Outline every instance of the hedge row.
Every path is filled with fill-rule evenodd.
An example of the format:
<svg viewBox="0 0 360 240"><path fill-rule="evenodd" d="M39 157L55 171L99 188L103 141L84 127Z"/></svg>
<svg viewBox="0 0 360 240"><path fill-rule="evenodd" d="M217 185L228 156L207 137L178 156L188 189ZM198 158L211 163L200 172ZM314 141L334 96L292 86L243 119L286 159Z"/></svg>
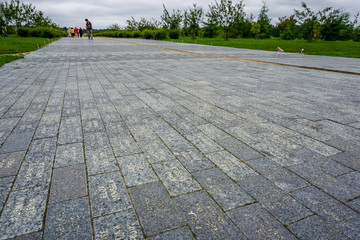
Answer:
<svg viewBox="0 0 360 240"><path fill-rule="evenodd" d="M153 30L133 31L106 31L98 32L94 33L94 36L110 37L117 38L137 38L152 39L161 40L170 38L173 39L178 39L180 36L180 31L172 30L160 29L156 29L158 30Z"/></svg>
<svg viewBox="0 0 360 240"><path fill-rule="evenodd" d="M66 32L61 29L52 28L48 27L33 27L35 28L27 27L19 27L17 30L17 35L23 37L35 37L50 38L54 38L65 37L67 36Z"/></svg>

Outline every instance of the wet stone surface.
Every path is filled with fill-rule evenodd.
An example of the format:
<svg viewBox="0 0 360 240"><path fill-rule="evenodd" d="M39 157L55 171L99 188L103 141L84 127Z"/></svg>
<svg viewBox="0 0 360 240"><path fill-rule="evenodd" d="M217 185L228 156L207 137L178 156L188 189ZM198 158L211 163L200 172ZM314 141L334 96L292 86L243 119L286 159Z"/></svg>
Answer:
<svg viewBox="0 0 360 240"><path fill-rule="evenodd" d="M251 239L358 239L360 226L360 122L359 59L337 58L175 43L171 42L135 39L89 39L63 38L16 61L4 65L0 70L0 239ZM358 75L320 70L320 68L354 72ZM267 64L247 60L258 60L271 62ZM296 66L309 66L317 69L304 69ZM275 63L284 63L294 66L282 66Z"/></svg>

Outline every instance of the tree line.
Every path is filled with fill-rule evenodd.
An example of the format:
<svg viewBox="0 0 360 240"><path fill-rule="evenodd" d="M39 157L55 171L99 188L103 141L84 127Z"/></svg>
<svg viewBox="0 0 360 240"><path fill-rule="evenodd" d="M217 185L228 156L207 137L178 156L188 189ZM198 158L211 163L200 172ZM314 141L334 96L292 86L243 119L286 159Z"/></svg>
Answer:
<svg viewBox="0 0 360 240"><path fill-rule="evenodd" d="M0 24L1 26L24 27L58 27L50 18L45 16L43 12L36 10L35 6L31 4L26 4L18 0L13 0L9 1L5 0L0 2Z"/></svg>
<svg viewBox="0 0 360 240"><path fill-rule="evenodd" d="M269 9L266 2L264 1L257 17L252 14L245 13L244 8L245 5L242 0L236 3L230 0L215 0L209 7L207 11L202 7L195 4L184 10L180 10L174 9L170 12L163 4L163 13L160 17L161 21L153 19L149 20L142 18L138 21L133 17L126 21L125 31L137 31L165 29L178 32L180 35L195 38L200 36L213 38L222 36L226 39L233 38L249 38L266 39L272 36L287 40L298 39L305 39L311 41L318 39L327 41L340 40L360 40L360 26L357 25L358 13L352 22L350 14L343 9L336 9L329 7L317 12L312 11L303 1L299 10L294 9L294 13L290 16L286 16L278 18L279 22L275 25L271 25L271 19L268 15ZM122 30L118 24L113 24L106 29L108 30Z"/></svg>

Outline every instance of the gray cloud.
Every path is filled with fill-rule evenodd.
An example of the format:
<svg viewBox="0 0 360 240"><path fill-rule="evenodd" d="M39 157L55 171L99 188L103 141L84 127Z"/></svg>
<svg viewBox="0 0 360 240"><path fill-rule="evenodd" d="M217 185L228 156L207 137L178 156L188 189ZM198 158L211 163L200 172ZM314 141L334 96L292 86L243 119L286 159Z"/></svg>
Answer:
<svg viewBox="0 0 360 240"><path fill-rule="evenodd" d="M95 28L105 28L114 23L116 23L125 28L126 21L132 17L138 20L142 17L150 20L152 18L159 20L163 12L162 4L164 4L168 10L176 9L183 10L191 6L195 1L198 6L202 6L207 11L208 5L215 3L215 0L200 0L196 1L192 0L100 0L79 0L75 1L65 0L23 0L24 3L32 3L37 9L43 11L45 15L49 17L56 23L62 27L67 27L71 26L84 27L84 18L89 18ZM277 21L278 17L289 16L294 13L294 9L300 9L301 4L301 0L268 0L267 4L270 10L268 14L275 24ZM360 10L358 7L358 0L312 0L308 1L304 0L313 11L318 11L327 7L342 8L354 15ZM262 4L262 0L244 0L246 14L252 13L256 17L259 13Z"/></svg>

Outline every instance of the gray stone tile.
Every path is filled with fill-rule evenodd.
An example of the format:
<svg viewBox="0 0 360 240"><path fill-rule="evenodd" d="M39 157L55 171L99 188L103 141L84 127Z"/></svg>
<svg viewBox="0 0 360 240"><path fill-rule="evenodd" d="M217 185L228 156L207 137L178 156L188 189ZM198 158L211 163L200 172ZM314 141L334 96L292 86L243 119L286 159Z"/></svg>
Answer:
<svg viewBox="0 0 360 240"><path fill-rule="evenodd" d="M261 205L256 203L230 211L227 213L234 222L240 229L245 235L249 239L296 239L296 237L292 234L279 222L264 209Z"/></svg>
<svg viewBox="0 0 360 240"><path fill-rule="evenodd" d="M241 142L234 138L225 138L227 139L222 139L218 140L218 142L221 146L234 155L240 159L244 161L245 161L262 157L262 155L258 152Z"/></svg>
<svg viewBox="0 0 360 240"><path fill-rule="evenodd" d="M329 224L323 220L318 216L315 215L300 221L296 223L292 224L288 227L298 238L303 239L348 239L347 237L340 233L334 228Z"/></svg>
<svg viewBox="0 0 360 240"><path fill-rule="evenodd" d="M89 175L93 175L97 174L102 173L117 171L119 170L116 160L113 153L110 148L98 148L100 149L92 150L86 150L86 156L87 170Z"/></svg>
<svg viewBox="0 0 360 240"><path fill-rule="evenodd" d="M112 138L114 137L125 136L123 135L128 136L130 132L129 131L127 127L124 122L120 119L120 120L113 122L109 122L105 123L105 127L109 137Z"/></svg>
<svg viewBox="0 0 360 240"><path fill-rule="evenodd" d="M94 223L95 239L144 239L139 223L133 209L129 209L121 212L98 218L94 219Z"/></svg>
<svg viewBox="0 0 360 240"><path fill-rule="evenodd" d="M90 214L90 210L89 205L88 198L82 198L74 200L68 201L56 204L50 204L47 211L46 218L44 234L44 239L92 239L92 234Z"/></svg>
<svg viewBox="0 0 360 240"><path fill-rule="evenodd" d="M290 168L293 172L300 176L321 189L341 201L347 201L359 196L360 188L355 185L352 185L345 182L341 178L336 178L328 174L327 174L316 166L306 163L301 165Z"/></svg>
<svg viewBox="0 0 360 240"><path fill-rule="evenodd" d="M360 234L360 215L344 205L317 189L313 187L308 187L292 193L292 196L302 203L312 211L317 214L326 221L341 231L347 236L352 239L356 239Z"/></svg>
<svg viewBox="0 0 360 240"><path fill-rule="evenodd" d="M130 130L137 142L149 142L154 140L158 140L158 137L148 124L143 124L141 125L135 125L129 126L130 128Z"/></svg>
<svg viewBox="0 0 360 240"><path fill-rule="evenodd" d="M15 177L12 176L8 177L0 178L0 212L2 209L2 207L5 202L6 199L10 191L11 186L13 183L14 178Z"/></svg>
<svg viewBox="0 0 360 240"><path fill-rule="evenodd" d="M171 196L174 196L182 194L191 192L202 189L201 187L184 167L180 164L178 160L174 160L172 161L164 162L152 165L155 171L158 175L160 179L163 183L166 189L167 189Z"/></svg>
<svg viewBox="0 0 360 240"><path fill-rule="evenodd" d="M338 179L342 180L342 182L344 182L353 186L357 187L359 190L360 186L360 172L356 171L349 173L338 177Z"/></svg>
<svg viewBox="0 0 360 240"><path fill-rule="evenodd" d="M85 146L85 150L88 151L96 151L106 149L110 149L110 144L105 132L88 132L90 133L85 133L84 140Z"/></svg>
<svg viewBox="0 0 360 240"><path fill-rule="evenodd" d="M45 210L48 187L46 186L42 186L40 187L33 188L12 192L11 192L0 219L0 232L2 233L0 238L3 239L11 238L38 231L42 229L43 223L43 218Z"/></svg>
<svg viewBox="0 0 360 240"><path fill-rule="evenodd" d="M195 239L194 237L188 228L185 227L174 230L158 235L148 238L146 239L148 240L152 240L175 239L189 240L193 240Z"/></svg>
<svg viewBox="0 0 360 240"><path fill-rule="evenodd" d="M159 181L157 177L143 155L141 154L136 154L138 155L134 155L123 157L121 157L117 159L121 170L124 176L125 180L127 186L134 186L152 182L157 181Z"/></svg>
<svg viewBox="0 0 360 240"><path fill-rule="evenodd" d="M210 153L212 154L207 154L207 157L223 171L228 175L234 180L238 180L258 175L255 171L250 168L244 163L226 151L220 151L222 152Z"/></svg>
<svg viewBox="0 0 360 240"><path fill-rule="evenodd" d="M347 202L346 204L350 207L356 211L360 212L360 198L357 198L357 199Z"/></svg>
<svg viewBox="0 0 360 240"><path fill-rule="evenodd" d="M110 141L116 157L119 157L126 156L134 154L141 153L141 151L137 144L134 140L130 135L125 135L127 136L119 136L115 138L110 138Z"/></svg>
<svg viewBox="0 0 360 240"><path fill-rule="evenodd" d="M203 154L193 147L191 147L191 148L180 151L175 152L176 157L177 157L184 166L191 172L207 169L214 167L214 164L207 159Z"/></svg>
<svg viewBox="0 0 360 240"><path fill-rule="evenodd" d="M254 160L246 162L250 166L256 171L264 176L268 179L278 187L287 192L290 192L304 187L310 184L304 180L285 168L282 167L268 158L261 158Z"/></svg>
<svg viewBox="0 0 360 240"><path fill-rule="evenodd" d="M83 144L81 143L73 143L75 144L70 144L62 145L57 147L55 161L54 166L55 168L60 167L62 167L72 165L81 164L85 162L84 157L83 148Z"/></svg>
<svg viewBox="0 0 360 240"><path fill-rule="evenodd" d="M170 198L168 194L160 182L156 182L132 188L130 188L130 192L135 208L140 220L140 223L146 235L151 235L179 227L185 225L185 222L181 215Z"/></svg>
<svg viewBox="0 0 360 240"><path fill-rule="evenodd" d="M360 167L359 154L355 154L351 152L343 152L330 157L332 159L350 168L360 171Z"/></svg>
<svg viewBox="0 0 360 240"><path fill-rule="evenodd" d="M84 165L79 165L69 166L61 168L57 168L53 170L49 202L49 204L79 198L87 195L87 189L85 169Z"/></svg>
<svg viewBox="0 0 360 240"><path fill-rule="evenodd" d="M16 240L37 240L41 239L42 235L42 232L36 232L38 233L33 233L24 235L19 237L13 238Z"/></svg>
<svg viewBox="0 0 360 240"><path fill-rule="evenodd" d="M197 172L193 174L196 179L222 208L225 210L233 209L234 208L248 204L254 201L249 195L245 192L234 182L217 168Z"/></svg>
<svg viewBox="0 0 360 240"><path fill-rule="evenodd" d="M180 209L183 215L186 219L189 224L191 229L199 239L246 239L244 235L241 232L206 193L202 191L181 196L174 199L177 205Z"/></svg>
<svg viewBox="0 0 360 240"><path fill-rule="evenodd" d="M205 153L209 153L223 150L224 149L214 142L208 137L202 133L194 133L196 134L186 135L186 138L196 146L201 152Z"/></svg>
<svg viewBox="0 0 360 240"><path fill-rule="evenodd" d="M80 142L82 141L82 132L81 127L80 116L74 116L70 117L62 118L61 122L58 139L58 144L66 144Z"/></svg>
<svg viewBox="0 0 360 240"><path fill-rule="evenodd" d="M4 177L9 176L16 175L23 159L24 157L25 153L23 150L22 152L18 152L10 153L0 154L0 177Z"/></svg>
<svg viewBox="0 0 360 240"><path fill-rule="evenodd" d="M27 149L33 136L33 132L17 132L13 131L10 135L5 141L3 145L2 145L0 149L0 153L6 153L19 151L23 151Z"/></svg>
<svg viewBox="0 0 360 240"><path fill-rule="evenodd" d="M138 142L145 156L150 163L155 163L175 159L175 157L166 146L162 143L160 139L154 139L153 141L145 142Z"/></svg>
<svg viewBox="0 0 360 240"><path fill-rule="evenodd" d="M275 216L277 220L284 224L289 224L312 214L313 213L303 206L303 205L296 201L290 196L261 176L259 176L246 180L239 181L238 184L244 188L246 192L247 192L252 196L266 209Z"/></svg>
<svg viewBox="0 0 360 240"><path fill-rule="evenodd" d="M207 124L203 125L197 126L202 132L212 139L216 141L219 140L223 139L228 138L231 136L225 132L221 129L211 124Z"/></svg>
<svg viewBox="0 0 360 240"><path fill-rule="evenodd" d="M131 208L131 203L121 176L119 172L111 173L93 176L89 176L89 185L91 204L92 212L94 217L96 217L104 215Z"/></svg>

